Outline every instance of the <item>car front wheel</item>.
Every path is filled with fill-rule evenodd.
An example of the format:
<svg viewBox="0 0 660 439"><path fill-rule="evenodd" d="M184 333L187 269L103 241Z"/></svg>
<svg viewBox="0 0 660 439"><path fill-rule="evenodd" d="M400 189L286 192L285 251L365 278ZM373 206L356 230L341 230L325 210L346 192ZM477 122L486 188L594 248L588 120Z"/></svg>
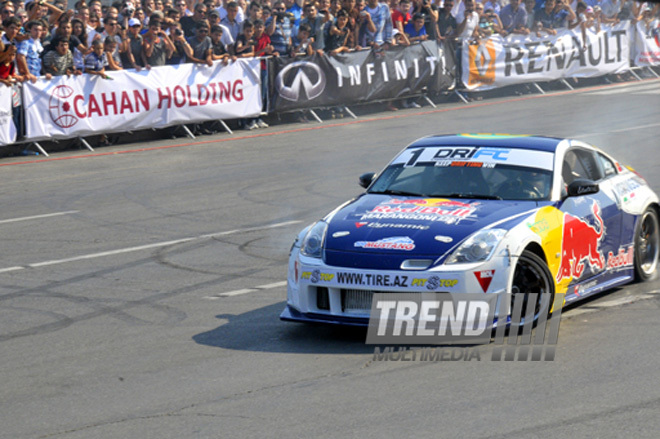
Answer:
<svg viewBox="0 0 660 439"><path fill-rule="evenodd" d="M522 300L522 317L524 317L527 311L528 302L534 299L534 322L543 313L549 314L554 296L554 285L553 278L544 260L529 250L525 250L519 258L515 269L512 286L512 310L517 301ZM525 323L522 318L520 323Z"/></svg>

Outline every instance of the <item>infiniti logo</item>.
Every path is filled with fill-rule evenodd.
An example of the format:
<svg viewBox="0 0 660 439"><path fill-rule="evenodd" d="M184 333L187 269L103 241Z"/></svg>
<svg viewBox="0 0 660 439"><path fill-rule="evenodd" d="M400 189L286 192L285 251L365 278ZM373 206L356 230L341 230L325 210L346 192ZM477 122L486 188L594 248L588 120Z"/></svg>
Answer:
<svg viewBox="0 0 660 439"><path fill-rule="evenodd" d="M307 100L311 100L317 97L324 91L326 83L326 78L319 66L313 63L305 61L297 61L285 67L277 76L275 82L276 89L281 97L290 101L298 101L301 93L301 89L304 90ZM312 78L316 78L315 82L307 74L313 74ZM288 74L291 70L292 74Z"/></svg>

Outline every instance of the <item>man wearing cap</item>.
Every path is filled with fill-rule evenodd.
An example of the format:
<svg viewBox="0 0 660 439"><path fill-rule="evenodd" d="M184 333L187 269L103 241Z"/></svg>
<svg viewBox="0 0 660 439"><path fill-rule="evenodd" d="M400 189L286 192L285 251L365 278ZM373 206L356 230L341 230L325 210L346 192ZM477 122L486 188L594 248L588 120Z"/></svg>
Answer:
<svg viewBox="0 0 660 439"><path fill-rule="evenodd" d="M123 62L126 68L133 68L140 71L143 66L141 52L142 54L143 39L140 33L142 27L140 21L136 18L131 18L128 22L128 49L124 54Z"/></svg>

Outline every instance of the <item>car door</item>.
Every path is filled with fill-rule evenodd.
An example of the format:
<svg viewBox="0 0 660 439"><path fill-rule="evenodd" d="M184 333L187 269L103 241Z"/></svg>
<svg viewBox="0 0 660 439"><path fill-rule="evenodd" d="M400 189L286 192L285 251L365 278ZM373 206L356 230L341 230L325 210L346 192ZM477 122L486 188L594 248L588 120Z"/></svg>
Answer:
<svg viewBox="0 0 660 439"><path fill-rule="evenodd" d="M607 265L606 257L609 252L619 248L621 231L621 215L616 194L610 184L606 181L610 176L606 174L594 150L578 147L572 147L566 151L562 166L562 178L565 189L576 179L587 179L599 183L599 191L595 193L565 197L558 207L563 213L562 245L560 266L557 276L557 283L569 281L569 286L606 273ZM568 289L569 295L580 295L580 289ZM596 279L594 283L590 283L589 288L594 286L602 279Z"/></svg>

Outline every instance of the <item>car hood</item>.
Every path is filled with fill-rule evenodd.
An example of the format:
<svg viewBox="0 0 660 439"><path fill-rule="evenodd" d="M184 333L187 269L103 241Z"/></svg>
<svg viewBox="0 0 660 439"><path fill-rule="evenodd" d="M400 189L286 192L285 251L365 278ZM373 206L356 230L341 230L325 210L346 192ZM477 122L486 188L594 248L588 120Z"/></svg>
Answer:
<svg viewBox="0 0 660 439"><path fill-rule="evenodd" d="M519 215L521 220L526 216L520 214L537 209L537 203L532 201L516 201L404 197L374 194L364 194L337 210L330 219L325 244L325 261L330 265L363 268L398 269L404 260L422 258L436 260L452 250L467 237L476 231L497 222L504 220L498 227L509 228L518 223L507 219Z"/></svg>

